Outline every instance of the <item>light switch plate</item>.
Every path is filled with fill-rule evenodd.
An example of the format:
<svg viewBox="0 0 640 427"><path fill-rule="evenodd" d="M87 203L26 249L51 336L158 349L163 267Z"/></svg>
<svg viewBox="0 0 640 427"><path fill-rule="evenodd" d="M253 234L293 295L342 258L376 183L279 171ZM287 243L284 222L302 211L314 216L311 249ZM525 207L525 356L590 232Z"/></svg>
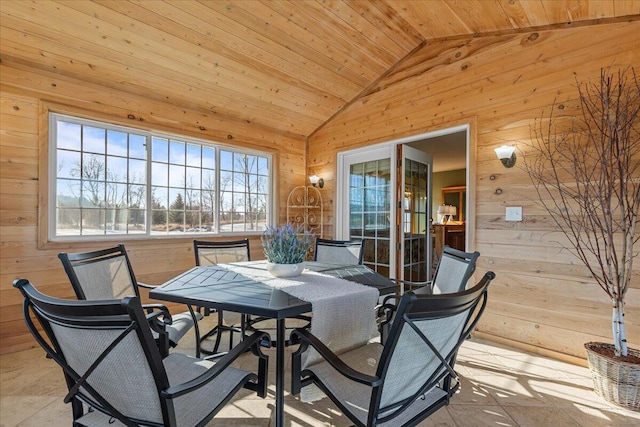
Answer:
<svg viewBox="0 0 640 427"><path fill-rule="evenodd" d="M506 207L506 211L505 220L508 221L522 221L522 207Z"/></svg>

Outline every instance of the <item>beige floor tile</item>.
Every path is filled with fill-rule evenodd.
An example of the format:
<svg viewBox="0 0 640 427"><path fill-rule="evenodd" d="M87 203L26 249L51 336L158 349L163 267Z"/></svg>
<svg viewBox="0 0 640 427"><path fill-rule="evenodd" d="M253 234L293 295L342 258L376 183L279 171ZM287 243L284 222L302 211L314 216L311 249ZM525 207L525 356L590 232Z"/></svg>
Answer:
<svg viewBox="0 0 640 427"><path fill-rule="evenodd" d="M528 382L531 388L541 394L545 395L548 401L561 408L570 406L581 405L597 408L604 408L609 407L608 403L594 393L592 380L584 378L561 379L553 380L542 378Z"/></svg>
<svg viewBox="0 0 640 427"><path fill-rule="evenodd" d="M610 407L602 408L596 408L584 405L576 405L561 409L580 425L585 426L616 427L640 427L640 413L627 410Z"/></svg>
<svg viewBox="0 0 640 427"><path fill-rule="evenodd" d="M503 408L497 405L449 405L446 409L457 426L463 427L516 427L517 425L514 421Z"/></svg>
<svg viewBox="0 0 640 427"><path fill-rule="evenodd" d="M477 405L481 404L488 405L496 405L498 404L488 388L483 384L461 376L460 379L460 387L456 394L452 399L450 405L456 405L473 404Z"/></svg>
<svg viewBox="0 0 640 427"><path fill-rule="evenodd" d="M51 403L38 410L23 421L15 425L18 427L67 427L72 425L71 404L66 404L59 398L55 398Z"/></svg>
<svg viewBox="0 0 640 427"><path fill-rule="evenodd" d="M468 355L479 354L485 354L489 353L489 351L485 344L486 341L472 336L470 339L465 340L460 349L464 349L464 353Z"/></svg>
<svg viewBox="0 0 640 427"><path fill-rule="evenodd" d="M545 406L544 407L528 406L504 406L504 410L514 419L519 427L554 427L558 426L567 427L580 427L580 425L565 413L558 408Z"/></svg>
<svg viewBox="0 0 640 427"><path fill-rule="evenodd" d="M426 419L419 423L417 427L457 427L460 425L456 423L448 410L448 407L444 407L439 410Z"/></svg>
<svg viewBox="0 0 640 427"><path fill-rule="evenodd" d="M544 406L553 405L547 396L534 388L528 379L519 377L516 373L511 373L496 374L489 376L475 376L472 380L485 390L502 406Z"/></svg>
<svg viewBox="0 0 640 427"><path fill-rule="evenodd" d="M485 376L493 374L491 373L502 374L511 372L511 369L507 368L500 360L498 357L488 353L480 353L468 354L460 352L455 365L460 374L472 378L476 376Z"/></svg>
<svg viewBox="0 0 640 427"><path fill-rule="evenodd" d="M22 425L32 425L35 427L37 424L26 423L25 421L53 403L62 403L62 396L57 397L53 396L31 396L23 395L21 396L2 396L0 403L0 425L3 427ZM71 414L69 405L69 414Z"/></svg>
<svg viewBox="0 0 640 427"><path fill-rule="evenodd" d="M547 366L561 373L568 378L591 378L591 373L588 367L576 365L562 361L549 358L544 358L540 357L541 361ZM531 357L528 355L524 355L522 354L518 357Z"/></svg>
<svg viewBox="0 0 640 427"><path fill-rule="evenodd" d="M514 426L585 426L640 427L640 414L611 406L593 392L593 386L588 369L568 364L474 338L463 343L456 366L461 378L461 388L448 407L442 408L419 426L465 427L480 426L502 427ZM66 392L61 370L52 360L44 358L44 353L40 348L0 356L0 427L47 427L70 426L71 408L61 401ZM255 393L242 389L208 425L232 427L237 426L273 426L275 390L275 349L264 349L270 357L269 391L267 399L258 398ZM295 396L290 395L290 379L289 372L292 347L287 347L285 363L285 425L289 427L345 427L352 424L328 398L312 403L303 403ZM187 336L175 351L193 355L195 351L195 338ZM234 365L251 370L257 366L255 356L245 353Z"/></svg>
<svg viewBox="0 0 640 427"><path fill-rule="evenodd" d="M207 424L207 427L256 426L262 426L266 427L269 425L274 403L273 399L242 399L240 393L238 397L228 404L216 415L212 421Z"/></svg>
<svg viewBox="0 0 640 427"><path fill-rule="evenodd" d="M496 356L499 361L508 369L514 372L527 372L530 376L535 377L539 376L543 377L558 378L568 378L563 371L552 366L549 366L544 359L533 356L523 355L509 355L507 356Z"/></svg>
<svg viewBox="0 0 640 427"><path fill-rule="evenodd" d="M326 426L333 426L335 415L341 416L337 409L329 399L325 398L315 402L309 403L305 403L295 399L287 399L285 406L285 426L290 427L304 427L311 426L315 427ZM275 425L275 409L272 415L271 426Z"/></svg>

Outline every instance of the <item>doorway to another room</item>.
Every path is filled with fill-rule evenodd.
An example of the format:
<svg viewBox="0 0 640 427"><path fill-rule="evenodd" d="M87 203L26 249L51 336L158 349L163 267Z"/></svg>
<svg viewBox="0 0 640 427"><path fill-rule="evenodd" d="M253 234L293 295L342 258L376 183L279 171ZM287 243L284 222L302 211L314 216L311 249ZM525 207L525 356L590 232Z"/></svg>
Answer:
<svg viewBox="0 0 640 427"><path fill-rule="evenodd" d="M426 138L406 144L417 150L428 153L432 156L433 162L431 221L432 241L432 270L437 266L442 250L445 245L464 251L467 249L467 231L468 225L467 216L467 184L468 180L467 131L461 130L437 136Z"/></svg>
<svg viewBox="0 0 640 427"><path fill-rule="evenodd" d="M469 182L471 145L469 135L469 124L379 144L338 154L338 171L336 193L336 239L364 239L364 264L384 275L405 280L422 281L430 279L444 244L463 250L468 249L469 231L473 226L473 204L468 200L472 190Z"/></svg>

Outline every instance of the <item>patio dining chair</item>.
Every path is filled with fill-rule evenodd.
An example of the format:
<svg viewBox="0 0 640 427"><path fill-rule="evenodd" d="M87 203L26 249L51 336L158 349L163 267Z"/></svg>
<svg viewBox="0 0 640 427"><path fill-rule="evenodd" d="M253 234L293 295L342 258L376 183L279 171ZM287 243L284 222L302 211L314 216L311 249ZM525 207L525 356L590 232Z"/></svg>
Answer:
<svg viewBox="0 0 640 427"><path fill-rule="evenodd" d="M79 300L98 300L121 299L127 296L135 296L140 297L140 288L153 289L154 286L137 281L127 253L123 243L114 247L95 251L80 253L59 253L58 257L61 261L76 295ZM179 340L193 327L197 339L199 339L198 321L202 318L202 314L195 312L190 306L188 312L170 314L166 306L159 304L143 304L144 309L149 313L160 311L163 316L153 315L151 321L162 328L151 328L163 356L168 355L169 347L177 347ZM199 357L198 345L196 351L196 357Z"/></svg>
<svg viewBox="0 0 640 427"><path fill-rule="evenodd" d="M399 301L388 338L385 343L371 342L336 355L321 341L306 329L295 329L291 335L301 344L299 348L292 356L292 394L299 394L303 387L314 384L320 388L356 426L414 426L443 406L447 405L459 387L459 380L454 368L458 349L477 324L486 306L488 286L495 276L493 272L487 272L476 286L464 291L448 294L431 294L422 289L406 292ZM303 368L302 355L312 348L320 355L319 361Z"/></svg>
<svg viewBox="0 0 640 427"><path fill-rule="evenodd" d="M266 397L268 358L262 354L258 345L262 335L258 333L248 338L216 362L201 359L175 352L163 359L153 339L138 296L129 296L122 299L73 301L54 298L42 294L26 279L17 279L13 284L24 296L23 313L28 329L42 348L62 369L68 388L64 403L71 403L74 426L142 425L149 426L204 426L242 388L256 391L259 397ZM249 349L256 355L257 373L232 367L231 363ZM250 365L243 361L245 367Z"/></svg>
<svg viewBox="0 0 640 427"><path fill-rule="evenodd" d="M472 252L466 252L445 246L432 280L427 282L415 282L391 279L401 284L401 294L406 290L424 289L423 292L427 292L435 294L443 294L459 292L465 289L469 280L475 271L477 260L480 255L478 251ZM385 339L396 307L397 295L389 295L384 298L381 305L377 309L378 329L383 343Z"/></svg>
<svg viewBox="0 0 640 427"><path fill-rule="evenodd" d="M356 241L334 240L329 239L317 238L315 242L314 255L314 261L342 264L362 264L364 252L363 250L364 240Z"/></svg>
<svg viewBox="0 0 640 427"><path fill-rule="evenodd" d="M193 240L195 260L196 266L200 266L213 265L234 262L250 261L250 248L248 238L243 240L227 241L213 241ZM236 313L217 310L218 320L216 325L211 329L200 337L200 352L207 354L218 354L223 332L229 332L229 348L233 348L233 333L239 333L241 338L244 336L247 316ZM217 337L212 351L205 349L201 347L203 341L214 335ZM198 308L198 311L203 311L204 315L207 316L214 312L211 308Z"/></svg>

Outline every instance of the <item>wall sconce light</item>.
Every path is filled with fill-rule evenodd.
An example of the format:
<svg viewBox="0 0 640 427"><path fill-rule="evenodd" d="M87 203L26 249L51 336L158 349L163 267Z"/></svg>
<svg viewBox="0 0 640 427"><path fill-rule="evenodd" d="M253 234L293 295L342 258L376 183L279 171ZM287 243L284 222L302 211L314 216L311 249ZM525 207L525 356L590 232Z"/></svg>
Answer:
<svg viewBox="0 0 640 427"><path fill-rule="evenodd" d="M515 147L503 145L503 146L494 149L498 158L506 168L510 168L514 166L516 162Z"/></svg>
<svg viewBox="0 0 640 427"><path fill-rule="evenodd" d="M314 187L318 186L319 188L323 188L324 186L324 182L323 178L317 176L317 175L308 176L311 183Z"/></svg>

